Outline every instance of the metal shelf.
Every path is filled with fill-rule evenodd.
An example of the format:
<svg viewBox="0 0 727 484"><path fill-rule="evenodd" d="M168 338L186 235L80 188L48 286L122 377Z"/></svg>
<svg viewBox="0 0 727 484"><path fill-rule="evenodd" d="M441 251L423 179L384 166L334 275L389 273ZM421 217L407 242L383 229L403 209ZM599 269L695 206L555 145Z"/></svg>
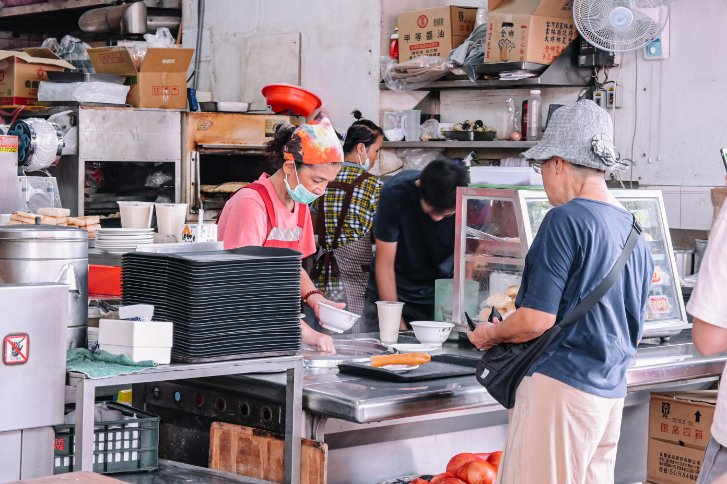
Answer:
<svg viewBox="0 0 727 484"><path fill-rule="evenodd" d="M0 19L43 13L59 12L69 10L105 6L119 4L118 0L61 0L59 1L21 6L9 7L5 7L0 10Z"/></svg>
<svg viewBox="0 0 727 484"><path fill-rule="evenodd" d="M461 148L466 149L474 148L487 149L505 149L522 150L527 149L536 145L537 141L422 141L416 142L399 141L395 142L385 142L382 148L434 148L457 149Z"/></svg>
<svg viewBox="0 0 727 484"><path fill-rule="evenodd" d="M506 89L540 87L586 87L593 84L592 69L578 67L576 50L573 42L539 77L516 80L487 79L471 81L466 77L462 76L433 81L415 90L480 89ZM380 90L388 90L385 84L381 83Z"/></svg>

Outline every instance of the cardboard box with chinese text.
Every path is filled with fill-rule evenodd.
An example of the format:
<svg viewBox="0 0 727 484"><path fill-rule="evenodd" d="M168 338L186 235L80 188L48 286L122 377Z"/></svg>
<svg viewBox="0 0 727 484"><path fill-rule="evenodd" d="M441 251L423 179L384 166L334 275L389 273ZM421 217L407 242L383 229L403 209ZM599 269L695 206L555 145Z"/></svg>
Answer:
<svg viewBox="0 0 727 484"><path fill-rule="evenodd" d="M516 62L529 62L550 65L563 52L578 35L572 15L573 0L489 0L489 9L487 39L485 47L485 63L490 64Z"/></svg>
<svg viewBox="0 0 727 484"><path fill-rule="evenodd" d="M73 65L60 59L48 49L42 48L35 48L22 51L0 51L0 105L28 105L37 103L37 93L41 81L48 81L47 72L52 71L62 71L66 69L76 69Z"/></svg>
<svg viewBox="0 0 727 484"><path fill-rule="evenodd" d="M399 61L404 62L418 56L436 56L447 58L450 51L464 42L468 37L474 28L476 13L476 8L469 7L447 6L400 13L398 17L399 37Z"/></svg>
<svg viewBox="0 0 727 484"><path fill-rule="evenodd" d="M706 446L711 436L711 429L717 397L717 391L702 391L704 392L652 394L650 403L648 461L648 481L658 483L688 484L695 482L700 470Z"/></svg>
<svg viewBox="0 0 727 484"><path fill-rule="evenodd" d="M148 48L140 69L136 67L129 51L126 47L100 47L86 50L97 73L114 74L127 76L127 83L130 87L127 102L133 106L141 108L180 109L185 109L187 105L187 86L186 75L194 50L187 48Z"/></svg>

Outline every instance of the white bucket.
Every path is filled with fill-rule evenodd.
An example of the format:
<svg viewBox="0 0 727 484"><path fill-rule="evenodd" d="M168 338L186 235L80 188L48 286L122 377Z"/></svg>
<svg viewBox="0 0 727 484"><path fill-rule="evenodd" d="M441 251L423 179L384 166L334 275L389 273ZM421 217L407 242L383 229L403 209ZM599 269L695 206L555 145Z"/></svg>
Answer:
<svg viewBox="0 0 727 484"><path fill-rule="evenodd" d="M172 242L182 242L182 233L185 225L185 221L188 205L185 203L176 204L172 203L155 203L157 218L158 243Z"/></svg>
<svg viewBox="0 0 727 484"><path fill-rule="evenodd" d="M117 201L120 209L121 221L122 228L143 229L150 228L154 208L154 204L150 202Z"/></svg>

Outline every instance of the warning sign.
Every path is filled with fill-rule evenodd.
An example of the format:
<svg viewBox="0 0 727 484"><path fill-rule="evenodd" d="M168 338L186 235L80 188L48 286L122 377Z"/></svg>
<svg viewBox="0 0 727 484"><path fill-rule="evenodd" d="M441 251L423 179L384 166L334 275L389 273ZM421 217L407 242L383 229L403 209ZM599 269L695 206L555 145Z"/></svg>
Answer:
<svg viewBox="0 0 727 484"><path fill-rule="evenodd" d="M17 334L15 335L9 335L4 338L3 349L3 361L6 365L23 364L27 362L29 357L29 335L25 334Z"/></svg>

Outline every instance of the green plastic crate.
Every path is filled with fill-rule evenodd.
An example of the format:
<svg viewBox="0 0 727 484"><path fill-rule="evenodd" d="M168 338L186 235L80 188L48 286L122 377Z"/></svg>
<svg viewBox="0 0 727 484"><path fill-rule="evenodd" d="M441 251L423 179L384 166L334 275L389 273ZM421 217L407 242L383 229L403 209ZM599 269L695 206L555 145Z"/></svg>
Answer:
<svg viewBox="0 0 727 484"><path fill-rule="evenodd" d="M123 415L136 418L125 420L95 422L94 435L93 469L95 473L109 474L113 473L156 470L158 466L159 426L160 417L114 402L107 402L107 408L120 411ZM75 424L65 424L55 426L54 474L73 472L75 468Z"/></svg>

